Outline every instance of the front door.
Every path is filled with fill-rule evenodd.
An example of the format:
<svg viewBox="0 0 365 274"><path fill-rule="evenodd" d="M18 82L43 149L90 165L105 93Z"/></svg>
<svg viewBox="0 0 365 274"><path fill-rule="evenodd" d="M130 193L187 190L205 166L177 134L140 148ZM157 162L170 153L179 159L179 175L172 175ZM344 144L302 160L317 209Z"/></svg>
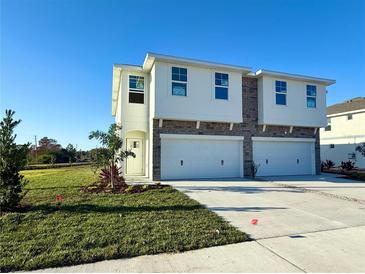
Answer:
<svg viewBox="0 0 365 274"><path fill-rule="evenodd" d="M127 149L132 151L135 155L135 158L131 157L131 156L127 158L126 163L126 174L129 175L143 175L143 143L141 138L127 138Z"/></svg>

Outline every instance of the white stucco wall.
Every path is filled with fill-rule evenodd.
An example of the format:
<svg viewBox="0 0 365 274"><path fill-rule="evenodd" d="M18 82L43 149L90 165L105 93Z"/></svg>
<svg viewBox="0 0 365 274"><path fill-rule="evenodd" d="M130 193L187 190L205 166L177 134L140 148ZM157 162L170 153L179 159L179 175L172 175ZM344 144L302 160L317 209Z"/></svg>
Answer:
<svg viewBox="0 0 365 274"><path fill-rule="evenodd" d="M358 152L355 151L356 146L365 142L365 110L361 111L349 112L352 116L352 120L348 120L347 114L329 115L331 122L331 131L320 130L321 156L321 160L323 161L328 159L334 161L337 166L343 161L351 160L355 162L356 166L361 168L365 168L365 157ZM349 153L355 153L355 159L349 159ZM335 146L331 149L331 144Z"/></svg>
<svg viewBox="0 0 365 274"><path fill-rule="evenodd" d="M285 79L275 78L267 76L263 76L258 81L258 92L259 124L296 126L311 127L322 127L326 126L326 87L324 86L308 82ZM276 105L275 88L275 81L277 80L287 82L287 105ZM306 93L306 85L316 85L317 89L316 108L307 108Z"/></svg>
<svg viewBox="0 0 365 274"><path fill-rule="evenodd" d="M119 100L117 111L120 107L120 112L121 122L123 127L122 131L126 132L134 130L139 130L144 132L148 132L148 119L149 103L148 105L149 97L149 76L143 73L136 71L129 71L123 70L121 76L121 84ZM144 104L139 104L129 103L129 75L145 76L144 94L145 92Z"/></svg>
<svg viewBox="0 0 365 274"><path fill-rule="evenodd" d="M352 139L351 143L352 142L365 142L365 109L360 112L349 112L352 116L352 120L348 120L347 114L337 115L329 115L328 117L331 121L331 131L326 131L322 128L320 132L321 136L321 143L326 144L339 144L348 143L347 139Z"/></svg>
<svg viewBox="0 0 365 274"><path fill-rule="evenodd" d="M152 118L184 120L216 121L225 122L242 122L242 77L240 73L182 65L178 65L156 62L154 70L151 71L155 78L155 108ZM173 96L171 90L171 66L187 68L187 96ZM214 72L229 73L229 83L228 100L223 100L215 99L215 92L214 85L215 77Z"/></svg>

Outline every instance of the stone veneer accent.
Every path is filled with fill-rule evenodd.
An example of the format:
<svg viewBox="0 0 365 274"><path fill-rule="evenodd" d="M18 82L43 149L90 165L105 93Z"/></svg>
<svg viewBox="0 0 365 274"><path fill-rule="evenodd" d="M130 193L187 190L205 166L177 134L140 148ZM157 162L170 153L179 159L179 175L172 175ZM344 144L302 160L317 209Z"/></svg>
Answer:
<svg viewBox="0 0 365 274"><path fill-rule="evenodd" d="M320 170L320 158L319 129L314 136L314 128L302 127L294 127L292 133L289 133L289 126L267 126L265 132L262 131L263 126L258 124L258 107L257 78L242 77L242 84L243 118L243 123L238 124L234 124L232 131L229 130L230 123L210 122L200 122L200 128L196 130L196 121L163 120L163 125L160 129L158 119L153 119L153 180L160 180L161 148L160 134L186 134L211 135L244 136L244 173L245 177L252 177L251 165L253 161L253 150L252 137L279 137L302 138L316 138L315 147L315 153L316 173L319 174Z"/></svg>

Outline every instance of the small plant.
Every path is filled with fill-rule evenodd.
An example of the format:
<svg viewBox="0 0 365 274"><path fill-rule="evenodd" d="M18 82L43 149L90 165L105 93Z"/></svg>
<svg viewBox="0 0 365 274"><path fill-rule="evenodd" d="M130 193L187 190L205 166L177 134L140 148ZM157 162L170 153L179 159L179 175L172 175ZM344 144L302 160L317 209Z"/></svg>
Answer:
<svg viewBox="0 0 365 274"><path fill-rule="evenodd" d="M354 162L353 162L349 160L349 161L344 162L343 160L341 163L341 169L344 170L349 171L353 169L355 167Z"/></svg>
<svg viewBox="0 0 365 274"><path fill-rule="evenodd" d="M94 152L96 152L93 165L98 168L103 168L100 176L105 181L100 183L104 186L107 179L108 185L110 184L113 191L115 191L118 183L123 183L123 187L119 186L119 188L126 188L127 186L120 172L121 170L116 167L117 164L123 162L126 158L130 156L135 157L135 155L132 151L128 150L123 150L123 138L121 138L119 134L121 127L116 124L112 124L109 128L108 132L98 131L92 131L89 136L89 140L94 139L99 141L102 145L102 149L98 149ZM107 169L110 172L106 172Z"/></svg>
<svg viewBox="0 0 365 274"><path fill-rule="evenodd" d="M60 208L61 204L64 200L64 197L61 195L56 195L56 199L55 197L57 207Z"/></svg>
<svg viewBox="0 0 365 274"><path fill-rule="evenodd" d="M261 165L257 164L253 161L251 165L251 173L253 178L255 178L257 173L260 166Z"/></svg>
<svg viewBox="0 0 365 274"><path fill-rule="evenodd" d="M125 185L125 181L123 176L119 175L121 174L121 168L114 164L113 164L111 169L109 167L105 168L102 168L100 172L99 177L101 183L107 185L112 181L113 181L115 187L123 185ZM113 176L112 180L111 177L111 176Z"/></svg>
<svg viewBox="0 0 365 274"><path fill-rule="evenodd" d="M330 169L334 167L335 165L335 163L331 160L327 160L323 162L321 163L323 163L323 167L326 169Z"/></svg>

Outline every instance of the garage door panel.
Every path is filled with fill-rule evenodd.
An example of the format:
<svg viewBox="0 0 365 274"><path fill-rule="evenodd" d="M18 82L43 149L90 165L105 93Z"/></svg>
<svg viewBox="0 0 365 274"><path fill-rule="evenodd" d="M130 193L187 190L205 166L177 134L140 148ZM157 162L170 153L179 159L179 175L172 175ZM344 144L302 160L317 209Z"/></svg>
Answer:
<svg viewBox="0 0 365 274"><path fill-rule="evenodd" d="M216 140L174 139L161 139L161 179L178 179L201 178L217 178L240 177L241 173L241 163L242 141Z"/></svg>
<svg viewBox="0 0 365 274"><path fill-rule="evenodd" d="M314 158L312 155L314 143L310 142L299 142L267 141L254 141L253 144L254 162L259 165L259 167L257 174L259 176L288 175L296 175L313 174L313 164Z"/></svg>

